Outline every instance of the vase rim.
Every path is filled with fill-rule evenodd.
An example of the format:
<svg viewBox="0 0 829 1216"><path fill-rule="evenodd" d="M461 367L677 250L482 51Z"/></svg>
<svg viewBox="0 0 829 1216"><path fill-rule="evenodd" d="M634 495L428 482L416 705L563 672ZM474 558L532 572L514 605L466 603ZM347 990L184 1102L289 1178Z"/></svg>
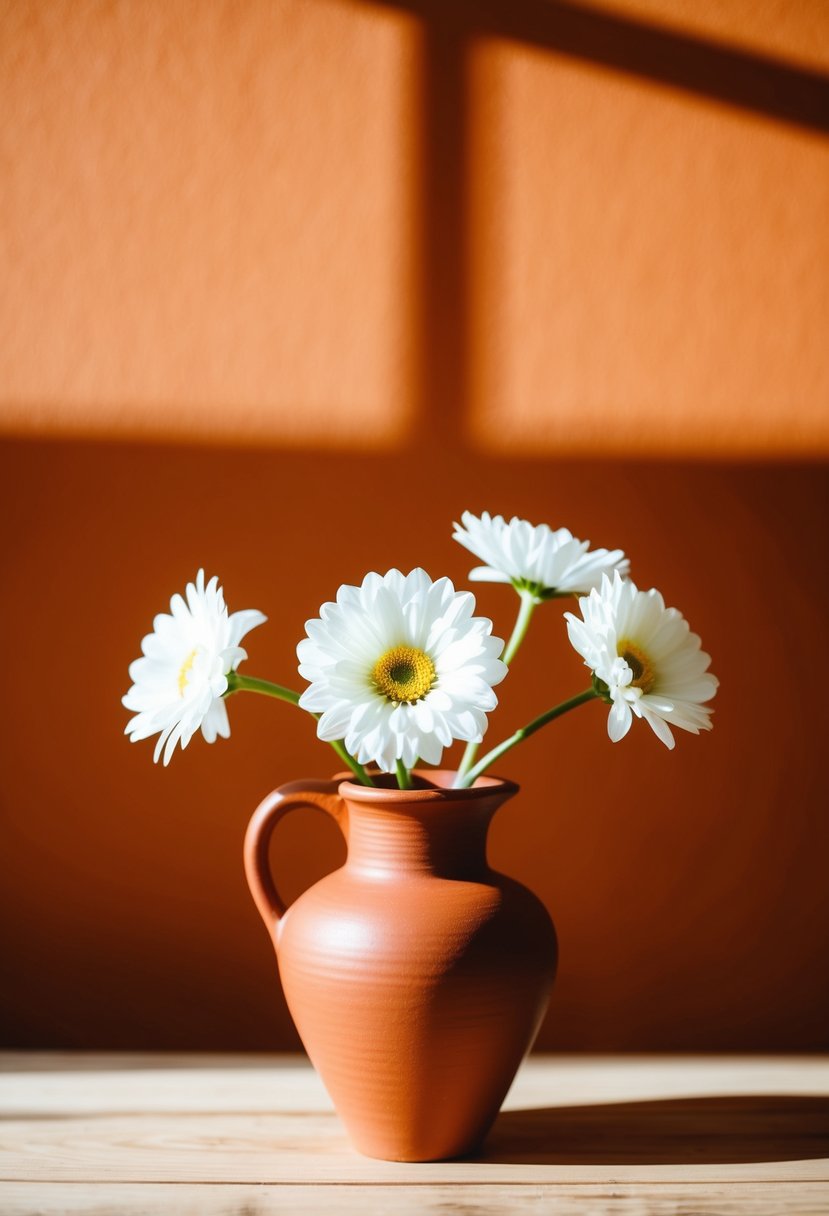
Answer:
<svg viewBox="0 0 829 1216"><path fill-rule="evenodd" d="M513 781L495 776L485 775L478 777L473 786L466 788L454 788L451 783L456 775L456 770L438 769L413 769L412 777L427 784L403 791L395 785L366 786L356 781L351 774L338 774L335 780L339 780L339 794L353 801L373 803L392 800L397 802L418 803L477 800L484 796L500 795L511 796L518 792L520 787ZM391 782L395 780L394 774L372 774L373 779L386 778Z"/></svg>

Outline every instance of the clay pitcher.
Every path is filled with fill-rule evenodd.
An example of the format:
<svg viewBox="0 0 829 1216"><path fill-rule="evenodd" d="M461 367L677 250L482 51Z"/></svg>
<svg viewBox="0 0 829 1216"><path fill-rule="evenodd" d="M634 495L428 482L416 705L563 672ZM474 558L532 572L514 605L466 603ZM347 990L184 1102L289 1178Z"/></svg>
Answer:
<svg viewBox="0 0 829 1216"><path fill-rule="evenodd" d="M490 869L486 859L487 829L494 813L519 787L507 781L484 776L470 789L451 789L452 772L417 773L417 789L369 788L348 780L292 783L273 792L256 810L246 836L245 865L251 892L274 941L284 993L298 1032L356 1148L370 1157L410 1161L452 1158L473 1151L484 1138L543 1019L555 973L557 951L554 927L543 904L521 884ZM349 854L343 867L321 879L286 910L268 869L268 842L281 816L297 807L315 807L332 816L347 836Z"/></svg>

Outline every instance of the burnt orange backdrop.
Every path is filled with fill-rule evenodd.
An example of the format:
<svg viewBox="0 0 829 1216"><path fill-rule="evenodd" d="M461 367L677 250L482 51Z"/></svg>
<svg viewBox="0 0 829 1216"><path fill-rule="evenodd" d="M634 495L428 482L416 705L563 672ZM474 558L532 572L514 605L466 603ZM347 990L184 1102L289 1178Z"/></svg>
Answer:
<svg viewBox="0 0 829 1216"><path fill-rule="evenodd" d="M126 2L2 0L0 449L3 671L0 1033L5 1046L259 1048L297 1046L266 936L243 883L240 842L252 807L276 783L332 771L332 758L299 711L250 696L230 703L233 738L209 748L198 739L164 771L123 738L126 669L154 615L201 565L222 578L231 610L257 606L271 619L250 637L248 672L298 686L293 648L322 601L369 570L420 565L463 586L471 562L449 535L464 508L544 520L630 554L637 583L658 586L701 633L721 682L713 733L666 751L643 725L613 747L600 705L589 704L511 754L505 769L524 788L493 824L491 860L542 895L561 932L562 968L540 1046L580 1049L803 1049L829 1046L825 650L829 344L829 11L822 2L669 4L667 0L403 6L330 0ZM585 684L555 602L543 608L505 686L492 739ZM343 857L334 829L309 811L281 826L273 849L276 875L290 897ZM516 607L509 588L477 588L479 606L506 635Z"/></svg>

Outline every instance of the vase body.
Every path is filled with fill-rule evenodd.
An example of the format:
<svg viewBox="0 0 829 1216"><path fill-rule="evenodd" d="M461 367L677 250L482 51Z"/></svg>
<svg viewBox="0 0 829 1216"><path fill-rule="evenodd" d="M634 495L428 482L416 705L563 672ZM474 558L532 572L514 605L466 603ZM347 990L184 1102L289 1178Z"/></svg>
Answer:
<svg viewBox="0 0 829 1216"><path fill-rule="evenodd" d="M424 789L367 788L350 781L288 785L263 803L250 828L245 862L252 891L272 934L287 1004L311 1061L319 1073L356 1148L369 1156L408 1161L446 1159L473 1151L487 1133L543 1018L554 978L557 954L555 932L545 907L528 889L487 866L486 833L494 812L518 787L498 779L481 778L471 790L450 789L453 773L423 773ZM269 822L298 804L318 806L338 819L348 839L347 863L312 886L285 911L266 869Z"/></svg>

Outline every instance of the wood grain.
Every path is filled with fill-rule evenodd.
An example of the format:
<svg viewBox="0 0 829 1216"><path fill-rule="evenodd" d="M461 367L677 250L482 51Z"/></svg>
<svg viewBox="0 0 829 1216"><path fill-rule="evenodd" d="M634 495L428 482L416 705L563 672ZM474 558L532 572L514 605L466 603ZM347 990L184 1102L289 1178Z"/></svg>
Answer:
<svg viewBox="0 0 829 1216"><path fill-rule="evenodd" d="M157 1216L269 1216L286 1213L315 1214L340 1212L352 1216L381 1213L385 1216L419 1216L423 1213L439 1213L443 1216L548 1216L692 1216L814 1216L827 1211L826 1185L806 1183L783 1187L766 1184L740 1183L702 1189L698 1184L622 1184L571 1187L566 1185L511 1186L369 1186L333 1188L324 1186L178 1185L173 1195L168 1185L109 1183L76 1185L11 1183L2 1188L3 1216Z"/></svg>
<svg viewBox="0 0 829 1216"><path fill-rule="evenodd" d="M829 1060L821 1057L533 1057L523 1068L482 1154L463 1161L417 1164L374 1161L354 1154L314 1070L298 1057L0 1055L0 1212L17 1213L249 1213L298 1211L500 1212L586 1212L829 1213Z"/></svg>

